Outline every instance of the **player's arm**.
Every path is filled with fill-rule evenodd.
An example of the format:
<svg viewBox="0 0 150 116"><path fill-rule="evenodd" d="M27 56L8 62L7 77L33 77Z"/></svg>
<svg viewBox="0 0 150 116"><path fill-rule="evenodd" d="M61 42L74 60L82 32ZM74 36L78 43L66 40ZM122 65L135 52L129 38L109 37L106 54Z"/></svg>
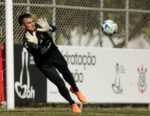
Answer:
<svg viewBox="0 0 150 116"><path fill-rule="evenodd" d="M36 32L33 32L33 35L28 32L26 32L25 35L26 41L25 45L27 45L24 47L28 48L26 47L31 48L38 49L38 38L36 36Z"/></svg>
<svg viewBox="0 0 150 116"><path fill-rule="evenodd" d="M56 31L56 27L52 25L50 25L50 30L48 31L52 32Z"/></svg>
<svg viewBox="0 0 150 116"><path fill-rule="evenodd" d="M46 18L40 18L39 20L38 18L37 24L42 28L37 28L37 31L42 32L54 32L56 29L56 27L52 25L49 25Z"/></svg>

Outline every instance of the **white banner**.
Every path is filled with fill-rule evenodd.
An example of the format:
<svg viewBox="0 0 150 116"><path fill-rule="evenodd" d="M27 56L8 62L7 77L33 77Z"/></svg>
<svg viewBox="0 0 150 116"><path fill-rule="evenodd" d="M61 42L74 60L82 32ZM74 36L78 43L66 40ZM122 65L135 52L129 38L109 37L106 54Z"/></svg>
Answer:
<svg viewBox="0 0 150 116"><path fill-rule="evenodd" d="M75 80L79 88L86 98L88 103L150 103L150 50L142 50L120 49L108 49L88 47L71 47L59 46L60 51L61 51L65 58L68 64L69 68L73 74ZM57 89L54 84L53 84L49 81L48 80L47 89L47 102L66 102L66 100L59 94ZM75 95L72 95L72 93L70 93L73 99L77 102L79 102ZM66 84L69 90L70 86L66 83Z"/></svg>

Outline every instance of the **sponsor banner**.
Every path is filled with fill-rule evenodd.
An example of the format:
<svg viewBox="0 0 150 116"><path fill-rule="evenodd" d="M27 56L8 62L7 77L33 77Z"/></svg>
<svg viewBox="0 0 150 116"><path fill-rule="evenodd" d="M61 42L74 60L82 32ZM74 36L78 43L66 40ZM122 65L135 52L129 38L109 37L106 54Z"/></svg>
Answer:
<svg viewBox="0 0 150 116"><path fill-rule="evenodd" d="M46 85L47 87L46 79L42 73L37 69L34 63L33 58L27 51L27 50L20 45L15 45L15 55L14 53L15 59L14 63L15 65L15 98L16 102L28 101L41 102L46 102Z"/></svg>
<svg viewBox="0 0 150 116"><path fill-rule="evenodd" d="M5 101L4 94L4 83L3 70L3 61L2 48L2 44L0 42L0 102L4 102Z"/></svg>
<svg viewBox="0 0 150 116"><path fill-rule="evenodd" d="M81 91L87 99L88 103L150 103L150 65L149 61L150 57L150 50L142 50L120 49L108 49L88 47L71 47L59 46L60 51L61 51L64 56L73 75L76 82L76 83ZM59 93L55 85L53 84L49 81L47 81L47 102L67 102ZM72 98L77 102L79 102L79 101L76 96L71 93ZM70 87L67 82L66 85L69 89Z"/></svg>

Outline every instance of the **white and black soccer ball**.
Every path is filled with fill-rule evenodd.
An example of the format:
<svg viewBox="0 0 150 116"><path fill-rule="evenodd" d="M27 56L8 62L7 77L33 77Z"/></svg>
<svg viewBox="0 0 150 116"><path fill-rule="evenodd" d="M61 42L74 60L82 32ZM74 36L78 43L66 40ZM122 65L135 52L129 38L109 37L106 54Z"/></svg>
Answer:
<svg viewBox="0 0 150 116"><path fill-rule="evenodd" d="M106 20L102 23L101 28L103 33L107 35L112 35L116 33L118 29L117 23L112 20Z"/></svg>

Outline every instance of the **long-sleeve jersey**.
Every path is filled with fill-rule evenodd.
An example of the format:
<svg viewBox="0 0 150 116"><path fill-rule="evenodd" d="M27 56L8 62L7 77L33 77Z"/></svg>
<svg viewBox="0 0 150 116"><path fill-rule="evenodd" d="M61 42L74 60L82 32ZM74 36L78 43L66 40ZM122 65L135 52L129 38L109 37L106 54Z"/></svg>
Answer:
<svg viewBox="0 0 150 116"><path fill-rule="evenodd" d="M24 35L23 41L23 45L27 50L29 53L33 55L35 63L36 63L36 65L40 67L44 62L50 55L56 48L57 50L57 46L54 43L52 37L46 32L40 32L36 31L36 35L38 39L38 44L36 45L27 41L27 39ZM56 27L55 27L51 25L51 30L49 31L54 32L56 29Z"/></svg>

